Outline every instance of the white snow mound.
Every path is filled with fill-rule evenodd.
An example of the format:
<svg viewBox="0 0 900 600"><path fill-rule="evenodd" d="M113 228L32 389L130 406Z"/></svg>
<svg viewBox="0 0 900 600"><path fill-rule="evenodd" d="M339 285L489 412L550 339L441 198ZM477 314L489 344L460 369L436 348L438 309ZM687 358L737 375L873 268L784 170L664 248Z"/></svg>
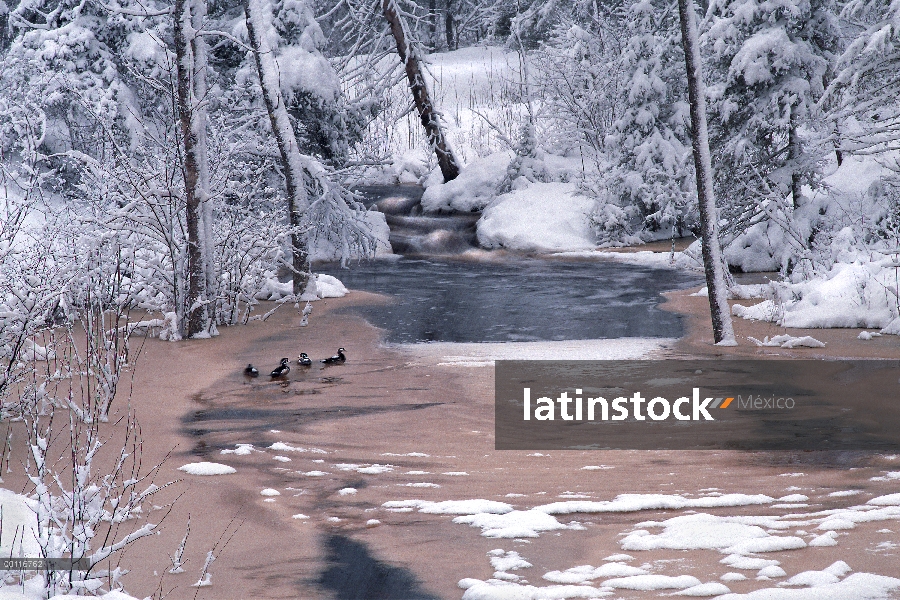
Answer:
<svg viewBox="0 0 900 600"><path fill-rule="evenodd" d="M206 476L231 474L236 473L236 469L228 465L211 462L199 462L186 464L177 469L192 475Z"/></svg>
<svg viewBox="0 0 900 600"><path fill-rule="evenodd" d="M486 208L477 224L478 243L487 248L505 248L514 250L551 252L593 249L596 245L596 237L590 225L590 215L594 208L595 200L579 194L575 184L557 183L533 183L527 187L499 196Z"/></svg>

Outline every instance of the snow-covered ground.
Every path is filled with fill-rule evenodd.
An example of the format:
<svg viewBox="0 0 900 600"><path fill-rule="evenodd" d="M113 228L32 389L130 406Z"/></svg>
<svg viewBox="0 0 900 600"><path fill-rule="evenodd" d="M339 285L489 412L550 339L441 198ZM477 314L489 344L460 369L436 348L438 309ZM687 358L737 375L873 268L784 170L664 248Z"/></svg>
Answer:
<svg viewBox="0 0 900 600"><path fill-rule="evenodd" d="M498 547L487 554L495 575L486 581L468 577L459 581L463 600L490 600L556 598L599 598L613 595L616 589L643 591L664 591L682 596L795 600L828 598L861 600L891 597L900 590L900 578L862 572L857 572L844 560L823 564L821 569L789 574L777 559L765 556L769 553L839 545L839 538L860 523L900 520L900 493L871 498L866 504L831 510L789 513L782 516L722 516L690 511L662 521L647 521L622 534L619 544L626 553L608 556L600 566L580 565L544 573L540 578L551 584L538 584L536 578L513 572L534 567L521 552ZM439 502L415 500L386 502L382 507L389 511L416 510L421 513L452 516L452 522L480 528L483 537L516 540L541 537L544 533L565 530L578 532L586 529L577 521L562 523L552 515L598 512L635 512L645 510L683 510L694 507L735 507L781 503L785 508L801 510L808 496L796 494L777 499L762 495L712 494L695 498L658 494L625 494L610 501L596 502L567 501L518 511L510 504L486 500ZM719 561L728 571L715 580L702 581L693 575L657 572L664 569L669 571L684 560L629 565L642 552L652 550L717 552L725 556ZM749 594L731 594L727 582L744 581L753 575L764 585Z"/></svg>
<svg viewBox="0 0 900 600"><path fill-rule="evenodd" d="M37 541L38 532L35 501L25 496L6 489L0 488L0 515L2 515L2 528L0 528L0 557L22 557L37 558L42 557L41 548ZM5 585L0 581L0 600L46 600L47 596L43 589L43 577L38 574L33 575L18 585ZM113 590L96 597L106 600L138 600L133 597L118 590ZM50 595L50 600L72 600L85 597L67 594Z"/></svg>

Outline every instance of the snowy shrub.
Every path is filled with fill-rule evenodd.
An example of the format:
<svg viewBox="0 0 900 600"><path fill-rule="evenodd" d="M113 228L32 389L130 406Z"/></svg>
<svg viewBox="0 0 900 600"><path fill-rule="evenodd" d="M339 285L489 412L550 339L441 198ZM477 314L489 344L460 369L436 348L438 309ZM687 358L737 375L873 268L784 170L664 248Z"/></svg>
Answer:
<svg viewBox="0 0 900 600"><path fill-rule="evenodd" d="M859 260L852 262L839 262L826 272L796 283L772 283L773 298L749 307L734 305L733 310L735 315L743 318L772 321L784 327L815 328L847 327L854 328L881 328L883 333L897 333L898 305L900 301L896 284L895 259L876 254L869 260Z"/></svg>
<svg viewBox="0 0 900 600"><path fill-rule="evenodd" d="M639 235L633 233L635 220L633 210L624 209L616 204L598 201L590 217L590 222L597 236L598 245L605 247L611 247L642 243L643 241Z"/></svg>
<svg viewBox="0 0 900 600"><path fill-rule="evenodd" d="M44 572L42 591L47 597L60 593L95 595L122 587L121 578L127 572L112 564L118 554L137 541L154 533L159 524L143 521L149 500L164 487L153 483L159 464L145 472L141 465L141 441L136 424L129 415L123 439L102 438L95 423L71 418L53 420L56 415L53 409L43 414L35 407L26 412L24 425L28 438L29 455L24 465L30 485L30 505L36 516L34 531L40 558L65 558L80 562L83 567ZM101 471L98 467L102 462L111 465ZM13 577L28 577L28 572L20 572ZM65 394L65 385L55 387ZM59 429L60 420L68 435ZM70 385L68 392L71 401L72 390Z"/></svg>
<svg viewBox="0 0 900 600"><path fill-rule="evenodd" d="M523 189L531 183L552 181L552 177L540 154L544 153L539 151L533 119L529 119L522 127L518 142L515 146L515 156L507 167L505 175L498 187L497 192L501 194L506 193L514 189Z"/></svg>

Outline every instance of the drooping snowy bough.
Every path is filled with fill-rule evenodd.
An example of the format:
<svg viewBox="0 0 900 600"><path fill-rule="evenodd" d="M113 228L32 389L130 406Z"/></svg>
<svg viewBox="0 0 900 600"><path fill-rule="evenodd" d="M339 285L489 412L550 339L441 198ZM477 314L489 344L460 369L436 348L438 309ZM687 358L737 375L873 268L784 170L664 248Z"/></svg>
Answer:
<svg viewBox="0 0 900 600"><path fill-rule="evenodd" d="M352 194L332 179L323 165L311 156L301 153L285 102L283 90L303 85L303 74L308 79L307 84L313 84L313 78L301 72L304 68L317 67L333 72L328 62L319 56L279 53L277 45L278 35L272 24L272 7L268 0L245 0L244 6L248 36L253 53L262 94L279 151L286 185L291 228L292 250L293 292L297 296L302 294L309 279L309 260L310 242L321 240L337 241L343 260L348 260L355 250L359 255L368 256L375 254L375 242L366 224L363 212L354 200ZM287 69L283 68L278 61L306 61ZM286 72L298 75L296 81L286 80ZM318 27L313 19L309 27ZM315 80L316 85L322 84L322 80Z"/></svg>

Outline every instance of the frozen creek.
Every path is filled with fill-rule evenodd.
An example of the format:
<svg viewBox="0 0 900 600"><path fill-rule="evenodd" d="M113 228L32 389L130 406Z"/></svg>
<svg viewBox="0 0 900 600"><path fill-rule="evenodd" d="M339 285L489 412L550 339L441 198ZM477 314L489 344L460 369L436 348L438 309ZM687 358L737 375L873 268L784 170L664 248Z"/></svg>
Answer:
<svg viewBox="0 0 900 600"><path fill-rule="evenodd" d="M334 265L316 266L316 271L338 276L348 288L391 295L393 303L353 308L369 322L387 331L387 341L395 343L441 342L526 342L624 338L674 338L682 335L680 316L656 308L664 291L700 285L702 277L690 273L629 265L608 261L532 257L475 250L470 244L475 236L466 232L476 215L417 216L419 187L366 187L367 204L375 204L387 216L395 251L404 255L399 259L353 264L346 270Z"/></svg>

